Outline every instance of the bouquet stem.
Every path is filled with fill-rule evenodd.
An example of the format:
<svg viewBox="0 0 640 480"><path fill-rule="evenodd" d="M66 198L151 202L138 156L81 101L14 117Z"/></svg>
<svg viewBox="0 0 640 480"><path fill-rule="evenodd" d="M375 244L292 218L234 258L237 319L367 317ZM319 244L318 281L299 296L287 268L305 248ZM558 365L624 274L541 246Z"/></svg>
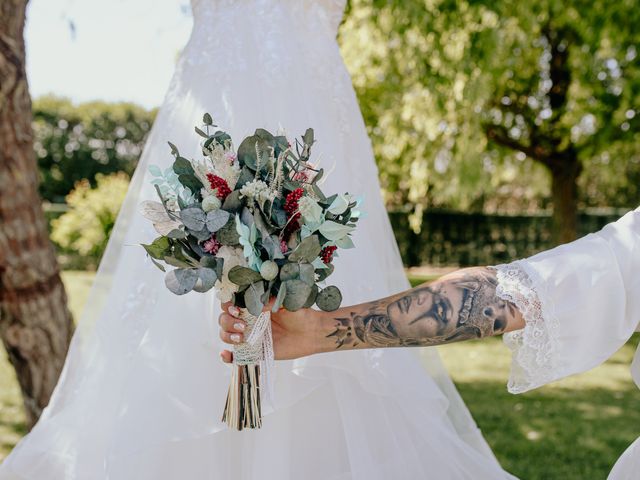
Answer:
<svg viewBox="0 0 640 480"><path fill-rule="evenodd" d="M261 428L262 422L261 395L261 375L268 372L261 372L260 364L264 362L265 368L269 368L269 357L272 357L271 335L270 314L265 312L258 317L254 316L245 309L240 309L240 317L248 324L245 333L245 342L234 347L234 361L230 385L222 419L230 428L240 431L246 428L254 429Z"/></svg>

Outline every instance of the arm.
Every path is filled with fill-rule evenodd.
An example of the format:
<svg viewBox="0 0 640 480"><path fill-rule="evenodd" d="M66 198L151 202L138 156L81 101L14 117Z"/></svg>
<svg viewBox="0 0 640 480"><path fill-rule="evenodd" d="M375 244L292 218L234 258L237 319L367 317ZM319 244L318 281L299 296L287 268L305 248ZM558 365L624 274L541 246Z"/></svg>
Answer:
<svg viewBox="0 0 640 480"><path fill-rule="evenodd" d="M496 294L497 281L495 271L484 266L461 270L445 276L440 279L387 298L328 312L305 309L294 312L281 311L272 315L276 359L291 359L322 352L368 348L430 346L495 335L525 327L522 315L512 303L501 300ZM220 317L221 339L229 344L242 341L243 322L233 316L234 308L226 304L225 312ZM222 355L224 361L231 361L231 354L225 350Z"/></svg>

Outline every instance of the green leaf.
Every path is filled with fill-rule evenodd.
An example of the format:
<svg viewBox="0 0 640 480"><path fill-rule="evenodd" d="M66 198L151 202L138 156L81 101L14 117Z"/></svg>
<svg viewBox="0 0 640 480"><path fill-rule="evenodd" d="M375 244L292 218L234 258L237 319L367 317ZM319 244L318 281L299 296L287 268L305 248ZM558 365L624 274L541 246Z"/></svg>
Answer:
<svg viewBox="0 0 640 480"><path fill-rule="evenodd" d="M323 281L334 272L334 268L333 264L329 264L324 268L316 270L316 272L319 276L318 281Z"/></svg>
<svg viewBox="0 0 640 480"><path fill-rule="evenodd" d="M205 254L200 258L199 263L202 267L207 268L211 268L215 269L217 265L217 260L219 259L214 256L209 254Z"/></svg>
<svg viewBox="0 0 640 480"><path fill-rule="evenodd" d="M228 223L231 217L230 213L224 210L219 209L208 212L206 216L206 226L209 231L213 233L217 232Z"/></svg>
<svg viewBox="0 0 640 480"><path fill-rule="evenodd" d="M326 221L320 226L319 231L324 237L331 241L337 241L345 237L354 230L354 226L345 225L332 221Z"/></svg>
<svg viewBox="0 0 640 480"><path fill-rule="evenodd" d="M316 301L319 289L317 285L313 284L311 287L311 292L304 305L303 308L311 308Z"/></svg>
<svg viewBox="0 0 640 480"><path fill-rule="evenodd" d="M315 284L315 268L309 263L299 263L299 278L306 283L311 286Z"/></svg>
<svg viewBox="0 0 640 480"><path fill-rule="evenodd" d="M194 230L189 230L189 234L194 237L199 241L205 241L210 239L211 238L211 234L207 228L206 227L201 230L198 231Z"/></svg>
<svg viewBox="0 0 640 480"><path fill-rule="evenodd" d="M300 275L300 265L297 263L285 263L280 270L280 278L282 282L286 282L288 280L299 279Z"/></svg>
<svg viewBox="0 0 640 480"><path fill-rule="evenodd" d="M202 182L194 175L183 174L179 175L178 179L181 184L195 194L199 192L203 187Z"/></svg>
<svg viewBox="0 0 640 480"><path fill-rule="evenodd" d="M234 217L230 217L230 218L226 225L216 232L216 237L221 244L229 246L235 246L239 245L239 241L240 237L236 230L235 219Z"/></svg>
<svg viewBox="0 0 640 480"><path fill-rule="evenodd" d="M239 190L235 190L229 194L222 205L222 209L228 212L235 213L239 212L243 206L243 202L239 195L241 195Z"/></svg>
<svg viewBox="0 0 640 480"><path fill-rule="evenodd" d="M300 243L296 248L289 256L289 260L296 262L303 261L310 263L320 254L322 248L317 235L311 235L300 242Z"/></svg>
<svg viewBox="0 0 640 480"><path fill-rule="evenodd" d="M185 239L187 236L186 232L182 230L178 229L172 229L167 235L169 238L174 239Z"/></svg>
<svg viewBox="0 0 640 480"><path fill-rule="evenodd" d="M257 281L259 282L252 283L245 292L244 297L245 303L247 308L251 314L255 316L259 316L263 312L264 305L261 298L264 293L264 285L262 281Z"/></svg>
<svg viewBox="0 0 640 480"><path fill-rule="evenodd" d="M209 113L205 113L203 117L203 123L210 126L213 125L213 120L210 114Z"/></svg>
<svg viewBox="0 0 640 480"><path fill-rule="evenodd" d="M208 268L200 268L197 270L198 274L198 280L195 285L193 289L198 292L203 293L210 290L214 285L218 278L216 273L214 269Z"/></svg>
<svg viewBox="0 0 640 480"><path fill-rule="evenodd" d="M257 282L261 282L262 278L259 272L257 272L249 268L240 266L235 266L229 271L228 276L229 280L233 283L240 286L249 285Z"/></svg>
<svg viewBox="0 0 640 480"><path fill-rule="evenodd" d="M241 171L239 178L236 184L235 189L238 190L247 183L255 179L255 175L248 167L244 166Z"/></svg>
<svg viewBox="0 0 640 480"><path fill-rule="evenodd" d="M178 268L167 273L165 277L165 284L172 293L179 295L184 295L193 289L198 279L198 274L196 269L188 269Z"/></svg>
<svg viewBox="0 0 640 480"><path fill-rule="evenodd" d="M342 295L340 291L337 287L333 286L328 286L319 292L316 299L316 303L319 308L324 311L328 311L328 312L337 310L339 308L342 301Z"/></svg>
<svg viewBox="0 0 640 480"><path fill-rule="evenodd" d="M283 282L280 286L279 290L274 303L272 307L272 312L277 312L281 307L286 295L286 286Z"/></svg>
<svg viewBox="0 0 640 480"><path fill-rule="evenodd" d="M195 207L191 207L180 211L180 217L185 226L190 230L195 231L201 231L205 226L206 220L206 216L203 210L199 208Z"/></svg>
<svg viewBox="0 0 640 480"><path fill-rule="evenodd" d="M172 154L176 156L179 156L179 152L177 147L172 143L171 142L167 142L170 147L171 151L171 155Z"/></svg>
<svg viewBox="0 0 640 480"><path fill-rule="evenodd" d="M256 142L260 139L254 135L253 136L247 137L243 140L238 148L237 152L238 160L242 166L246 165L249 168L255 171L257 163L256 150Z"/></svg>
<svg viewBox="0 0 640 480"><path fill-rule="evenodd" d="M208 138L210 136L199 128L195 127L195 132L199 135L204 138Z"/></svg>
<svg viewBox="0 0 640 480"><path fill-rule="evenodd" d="M285 298L283 304L286 309L293 312L298 310L304 306L311 293L312 289L310 286L301 280L289 280L284 283L286 290Z"/></svg>
<svg viewBox="0 0 640 480"><path fill-rule="evenodd" d="M194 171L192 166L190 162L186 158L178 156L173 164L173 170L176 175L182 175L184 174L189 175L193 175Z"/></svg>
<svg viewBox="0 0 640 480"><path fill-rule="evenodd" d="M308 128L302 138L305 144L309 146L311 146L314 142L314 131L312 128Z"/></svg>
<svg viewBox="0 0 640 480"><path fill-rule="evenodd" d="M158 237L150 244L142 244L143 247L150 256L155 259L159 260L163 260L163 257L171 252L169 239L166 237Z"/></svg>
<svg viewBox="0 0 640 480"><path fill-rule="evenodd" d="M152 257L151 256L149 257L153 264L157 267L163 272L167 272L166 271L165 267Z"/></svg>
<svg viewBox="0 0 640 480"><path fill-rule="evenodd" d="M262 246L267 252L271 260L281 259L285 257L284 256L281 250L280 241L278 237L273 235L267 237L263 237L262 242Z"/></svg>

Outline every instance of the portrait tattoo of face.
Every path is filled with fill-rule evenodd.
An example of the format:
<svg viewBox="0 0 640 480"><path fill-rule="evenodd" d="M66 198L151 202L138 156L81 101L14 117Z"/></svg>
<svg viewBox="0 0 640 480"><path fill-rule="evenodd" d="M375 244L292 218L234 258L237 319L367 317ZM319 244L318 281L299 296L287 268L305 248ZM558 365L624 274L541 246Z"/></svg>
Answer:
<svg viewBox="0 0 640 480"><path fill-rule="evenodd" d="M515 317L515 306L509 302L504 301L496 296L497 281L493 271L487 268L474 270L433 285L417 288L390 303L386 307L378 302L364 314L352 312L350 318L337 319L336 331L330 335L338 337L345 334L349 334L345 340L350 343L360 341L374 346L431 345L487 336L502 332L506 328L508 319ZM342 338L338 338L338 347L345 343Z"/></svg>

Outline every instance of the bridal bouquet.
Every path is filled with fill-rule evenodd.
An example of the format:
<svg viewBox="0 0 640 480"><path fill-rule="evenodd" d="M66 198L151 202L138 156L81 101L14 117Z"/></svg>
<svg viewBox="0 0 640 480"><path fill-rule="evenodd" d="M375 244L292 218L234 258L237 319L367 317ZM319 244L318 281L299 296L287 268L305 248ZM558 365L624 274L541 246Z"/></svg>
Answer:
<svg viewBox="0 0 640 480"><path fill-rule="evenodd" d="M159 200L142 202L141 213L152 222L160 237L143 246L154 264L165 273L165 285L173 293L182 295L192 291L205 292L213 288L222 302L232 302L241 309L241 314L248 325L244 343L235 347L233 374L223 418L233 429L261 427L260 386L261 365L265 376L273 360L270 313L282 308L292 311L315 305L322 310L331 311L339 307L343 297L336 286L322 286L334 270L333 261L338 248L348 249L354 246L350 237L360 216L359 201L348 194L326 196L318 185L324 173L309 162L314 133L311 128L292 146L285 136L275 136L263 129L244 139L236 151L229 135L217 128L209 114L205 114L202 127L194 129L201 138L203 158L191 161L182 156L175 145L168 143L175 159L171 167L163 171L155 165L149 168Z"/></svg>

